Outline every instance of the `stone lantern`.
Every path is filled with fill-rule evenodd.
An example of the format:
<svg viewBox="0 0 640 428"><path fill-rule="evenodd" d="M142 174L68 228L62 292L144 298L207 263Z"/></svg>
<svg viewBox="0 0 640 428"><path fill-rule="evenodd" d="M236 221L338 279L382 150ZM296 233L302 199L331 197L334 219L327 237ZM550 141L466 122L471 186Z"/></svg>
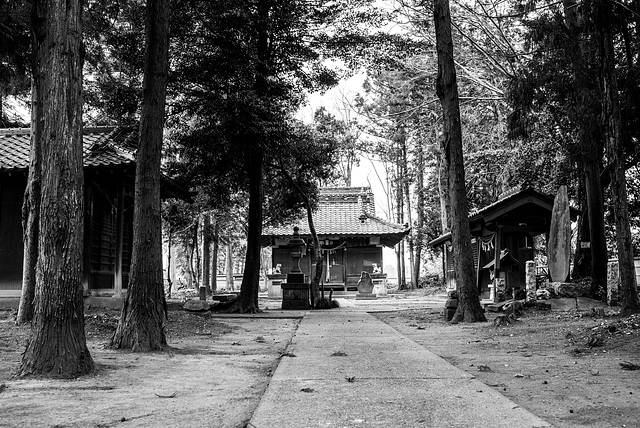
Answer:
<svg viewBox="0 0 640 428"><path fill-rule="evenodd" d="M287 243L291 248L291 256L293 260L293 267L291 272L287 274L286 282L281 283L282 293L282 309L310 309L310 289L309 284L305 282L305 276L300 267L300 260L302 256L302 251L306 246L306 242L299 236L299 227L294 227L292 237Z"/></svg>
<svg viewBox="0 0 640 428"><path fill-rule="evenodd" d="M304 283L304 274L300 267L300 260L302 256L302 251L306 246L305 241L300 237L299 233L299 229L296 225L293 230L293 234L291 239L289 239L287 243L290 248L291 246L291 256L293 260L293 267L291 271L287 277L287 282Z"/></svg>

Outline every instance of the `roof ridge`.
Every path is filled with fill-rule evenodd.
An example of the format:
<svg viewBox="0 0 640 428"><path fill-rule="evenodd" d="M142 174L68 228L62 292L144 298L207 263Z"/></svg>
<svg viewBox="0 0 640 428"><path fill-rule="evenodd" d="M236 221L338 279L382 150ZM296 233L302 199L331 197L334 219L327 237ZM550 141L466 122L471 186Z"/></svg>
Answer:
<svg viewBox="0 0 640 428"><path fill-rule="evenodd" d="M21 135L30 134L31 129L29 128L19 127L21 128L0 128L0 135Z"/></svg>
<svg viewBox="0 0 640 428"><path fill-rule="evenodd" d="M123 128L127 128L130 126L115 126L91 126L83 127L83 134L98 133L107 132L111 132L116 129ZM25 135L31 133L31 128L27 127L20 127L18 128L0 128L0 135Z"/></svg>
<svg viewBox="0 0 640 428"><path fill-rule="evenodd" d="M410 228L408 224L402 224L396 223L383 219L379 217L374 214L367 212L364 213L368 218L376 220L381 222L391 227L397 228L401 230L406 230Z"/></svg>

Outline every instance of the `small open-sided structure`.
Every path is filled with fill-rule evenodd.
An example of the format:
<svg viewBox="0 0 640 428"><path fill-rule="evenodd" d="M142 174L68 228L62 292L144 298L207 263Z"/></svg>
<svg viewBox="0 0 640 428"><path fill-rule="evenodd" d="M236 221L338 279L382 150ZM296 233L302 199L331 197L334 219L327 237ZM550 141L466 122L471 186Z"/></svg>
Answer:
<svg viewBox="0 0 640 428"><path fill-rule="evenodd" d="M481 298L495 300L496 296L494 285L505 289L507 294L525 288L525 262L534 259L533 238L539 234L549 234L554 198L530 187L515 189L502 195L497 201L468 215L472 238L472 246L477 285ZM442 247L443 267L447 289L456 289L454 273L453 255L451 245L451 233L449 232L430 242L432 247ZM572 208L570 212L571 221L575 220L579 212Z"/></svg>
<svg viewBox="0 0 640 428"><path fill-rule="evenodd" d="M86 127L83 132L84 194L85 201L84 262L84 292L94 295L119 295L127 288L133 229L133 215L135 168L135 152L138 142L137 127ZM30 129L0 129L0 297L20 297L21 291L23 252L23 241L21 213L28 172L30 147ZM161 191L164 198L173 197L189 200L191 196L166 177L163 177Z"/></svg>
<svg viewBox="0 0 640 428"><path fill-rule="evenodd" d="M375 215L374 195L369 187L330 187L320 189L318 208L313 215L315 228L321 242L324 259L324 288L340 291L357 291L357 283L363 271L370 274L376 286L374 292L378 294L386 294L386 275L382 270L382 246L392 247L401 241L409 231L409 226L384 221ZM305 215L301 215L300 220L294 224L266 228L263 232L263 246L272 246L272 266L279 266L279 272L268 275L270 297L279 297L280 292L279 285L292 268L291 249L288 244L294 225L299 227L300 235L307 243L300 267L306 276L310 277L312 269L309 247L313 242Z"/></svg>

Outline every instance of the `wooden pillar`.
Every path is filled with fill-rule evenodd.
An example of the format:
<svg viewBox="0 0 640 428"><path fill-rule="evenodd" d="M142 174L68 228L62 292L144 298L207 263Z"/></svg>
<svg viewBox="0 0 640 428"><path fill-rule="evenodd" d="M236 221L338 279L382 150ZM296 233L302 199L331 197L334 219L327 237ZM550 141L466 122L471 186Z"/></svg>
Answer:
<svg viewBox="0 0 640 428"><path fill-rule="evenodd" d="M481 255L482 245L482 237L480 236L476 238L476 252L477 256L476 271L476 284L478 291L479 295L481 295L482 287L480 283L481 262L481 258L482 254Z"/></svg>
<svg viewBox="0 0 640 428"><path fill-rule="evenodd" d="M93 208L93 191L92 180L88 179L85 183L85 190L84 201L85 205L84 212L84 239L83 246L84 250L83 265L83 286L84 294L88 294L89 290L91 270L91 251Z"/></svg>
<svg viewBox="0 0 640 428"><path fill-rule="evenodd" d="M123 261L123 245L124 223L124 213L125 209L124 205L125 187L124 176L119 180L119 184L117 188L116 226L116 247L114 273L114 297L119 297L122 295L123 287L123 273L122 269Z"/></svg>
<svg viewBox="0 0 640 428"><path fill-rule="evenodd" d="M501 243L501 226L497 226L495 235L494 258L494 286L493 301L495 304L498 300L498 287L497 285L499 281L500 271L500 265Z"/></svg>

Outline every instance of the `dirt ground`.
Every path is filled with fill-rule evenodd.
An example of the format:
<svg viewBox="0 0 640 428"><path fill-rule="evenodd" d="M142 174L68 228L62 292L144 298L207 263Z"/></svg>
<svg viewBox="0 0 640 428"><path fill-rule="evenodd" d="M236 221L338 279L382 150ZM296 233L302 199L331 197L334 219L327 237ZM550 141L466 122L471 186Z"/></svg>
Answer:
<svg viewBox="0 0 640 428"><path fill-rule="evenodd" d="M175 350L171 353L141 354L110 350L106 346L117 324L118 311L101 308L86 311L86 326L88 346L98 367L96 374L72 381L50 380L12 379L12 375L17 371L30 327L16 327L13 321L15 310L0 309L0 427L50 427L181 426L242 427L246 425L300 320L289 318L269 318L269 313L247 318L220 317L216 315L171 311L168 327L168 342Z"/></svg>
<svg viewBox="0 0 640 428"><path fill-rule="evenodd" d="M116 326L119 310L93 309L86 313L88 344L99 369L95 375L71 381L11 379L18 367L29 327L16 327L12 321L16 311L0 309L0 427L33 426L46 427L179 426L245 427L300 320L295 318L276 318L279 312L269 311L259 317L232 318L209 313L199 314L171 310L168 328L169 342L175 349L173 353L139 354L111 350L105 347ZM528 309L513 324L494 328L492 321L496 314L488 313L489 323L451 325L442 319L442 302L411 299L405 303L413 309L402 309L405 298L395 298L356 310L369 309L381 320L539 416L558 427L640 427L640 370L624 370L620 363L640 364L640 317L620 318L608 307L605 317L592 316L591 308L602 305L587 299L554 299L552 311Z"/></svg>
<svg viewBox="0 0 640 428"><path fill-rule="evenodd" d="M444 322L441 309L415 309L403 311L376 313L377 317L459 368L472 374L486 384L557 427L640 427L640 370L626 370L619 364L625 362L640 364L640 317L621 318L613 315L614 311L607 308L605 317L592 317L591 307L603 306L598 302L581 297L576 310L576 299L552 299L553 311L527 309L515 323L495 328L492 322L497 314L487 312L488 323L454 325Z"/></svg>

